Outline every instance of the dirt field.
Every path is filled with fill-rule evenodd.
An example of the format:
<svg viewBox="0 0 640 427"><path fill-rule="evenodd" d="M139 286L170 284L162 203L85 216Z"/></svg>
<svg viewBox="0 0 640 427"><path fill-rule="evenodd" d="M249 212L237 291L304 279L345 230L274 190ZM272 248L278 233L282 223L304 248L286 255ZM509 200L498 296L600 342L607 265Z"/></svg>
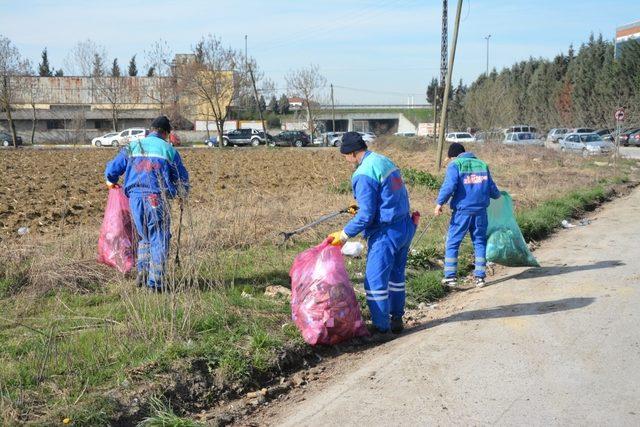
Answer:
<svg viewBox="0 0 640 427"><path fill-rule="evenodd" d="M222 150L186 149L181 152L192 179L189 215L191 224L196 230L202 223L202 216L206 217L207 233L214 232L237 243L252 244L274 238L278 231L292 228L322 214L344 206L351 202L351 194L339 194L334 188L349 181L350 170L335 149L244 149ZM90 150L33 150L3 151L0 160L0 241L18 239L17 228L28 227L31 234L68 234L81 225L87 225L89 230L99 230L106 198L103 173L106 162L116 153L113 149ZM531 205L572 188L591 185L601 179L611 177L613 171L608 167L594 166L592 162L540 149L512 149L500 147L477 147L478 155L488 161L498 185L509 190L519 204ZM434 173L434 148L418 144L399 148L381 142L376 149L392 157L400 167L409 167ZM436 191L425 188L415 187L411 189L413 207L429 213Z"/></svg>

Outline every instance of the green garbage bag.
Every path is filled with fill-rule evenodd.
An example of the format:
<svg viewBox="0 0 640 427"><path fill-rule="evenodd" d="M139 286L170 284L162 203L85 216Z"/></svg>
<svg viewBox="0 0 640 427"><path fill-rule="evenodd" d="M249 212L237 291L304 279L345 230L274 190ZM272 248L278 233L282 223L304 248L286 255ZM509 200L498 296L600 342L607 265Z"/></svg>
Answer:
<svg viewBox="0 0 640 427"><path fill-rule="evenodd" d="M506 266L516 267L517 266L528 266L537 267L541 266L530 252L515 218L513 211L513 202L511 197L506 191L502 191L499 200L492 199L488 211L487 247L486 256L487 261Z"/></svg>

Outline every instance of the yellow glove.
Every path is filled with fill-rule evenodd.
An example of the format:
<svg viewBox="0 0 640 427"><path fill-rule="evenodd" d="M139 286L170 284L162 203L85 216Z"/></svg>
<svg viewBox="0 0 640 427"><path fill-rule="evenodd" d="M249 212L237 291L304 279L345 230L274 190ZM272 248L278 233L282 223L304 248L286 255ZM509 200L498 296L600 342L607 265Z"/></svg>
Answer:
<svg viewBox="0 0 640 427"><path fill-rule="evenodd" d="M359 208L358 207L356 204L351 204L353 205L350 205L347 211L347 213L351 214L353 216L356 214Z"/></svg>
<svg viewBox="0 0 640 427"><path fill-rule="evenodd" d="M332 238L331 245L336 246L342 245L347 241L349 237L348 236L343 230L329 234L328 238Z"/></svg>

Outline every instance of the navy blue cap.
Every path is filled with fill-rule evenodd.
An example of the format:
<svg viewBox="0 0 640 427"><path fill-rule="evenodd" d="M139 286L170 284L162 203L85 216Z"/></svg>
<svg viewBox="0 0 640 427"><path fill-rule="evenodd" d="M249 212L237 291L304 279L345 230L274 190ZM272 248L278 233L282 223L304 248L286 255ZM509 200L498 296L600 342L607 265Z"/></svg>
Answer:
<svg viewBox="0 0 640 427"><path fill-rule="evenodd" d="M170 121L167 117L163 115L158 117L153 120L151 124L151 128L157 129L167 132L165 133L170 133L172 129L172 127L170 123Z"/></svg>
<svg viewBox="0 0 640 427"><path fill-rule="evenodd" d="M449 147L447 156L450 158L454 158L461 154L465 152L465 149L463 145L459 143L452 143Z"/></svg>
<svg viewBox="0 0 640 427"><path fill-rule="evenodd" d="M367 146L362 137L358 132L346 132L342 137L342 142L340 146L340 150L341 154L349 154L358 151L367 149Z"/></svg>

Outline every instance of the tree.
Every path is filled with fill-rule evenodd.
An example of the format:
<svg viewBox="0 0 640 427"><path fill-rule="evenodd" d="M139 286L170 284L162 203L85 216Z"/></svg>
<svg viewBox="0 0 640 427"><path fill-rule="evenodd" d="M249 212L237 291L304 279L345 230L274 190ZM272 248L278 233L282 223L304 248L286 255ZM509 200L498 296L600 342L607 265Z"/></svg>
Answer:
<svg viewBox="0 0 640 427"><path fill-rule="evenodd" d="M290 110L290 105L288 99L288 97L284 94L282 94L278 103L279 107L279 112L282 116L283 115L289 114Z"/></svg>
<svg viewBox="0 0 640 427"><path fill-rule="evenodd" d="M176 64L175 68L181 87L178 89L188 94L195 104L189 106L195 110L195 115L202 117L208 122L210 118L214 119L220 141L224 131L224 124L228 116L231 104L237 96L240 87L248 83L246 79L249 73L245 72L244 65L245 65L244 56L232 48L224 46L221 40L209 34L199 41L194 48L192 57Z"/></svg>
<svg viewBox="0 0 640 427"><path fill-rule="evenodd" d="M54 76L57 77L63 77L64 75L64 71L62 69L58 69L55 73Z"/></svg>
<svg viewBox="0 0 640 427"><path fill-rule="evenodd" d="M47 48L45 47L41 55L41 62L38 67L38 72L39 76L44 77L51 77L53 74L50 68L48 57Z"/></svg>
<svg viewBox="0 0 640 427"><path fill-rule="evenodd" d="M65 61L66 75L89 76L97 74L104 74L104 63L107 57L106 51L104 47L97 44L88 38L87 40L79 42L71 49Z"/></svg>
<svg viewBox="0 0 640 427"><path fill-rule="evenodd" d="M260 95L259 101L258 104L259 110L263 112L266 111L267 108L265 99L263 95Z"/></svg>
<svg viewBox="0 0 640 427"><path fill-rule="evenodd" d="M312 111L314 105L319 105L318 101L320 96L320 90L326 86L326 78L319 73L319 66L312 64L310 66L292 71L285 76L285 80L287 84L289 91L294 94L303 98L306 112L306 117L308 129L311 135L315 134L314 116Z"/></svg>
<svg viewBox="0 0 640 427"><path fill-rule="evenodd" d="M427 96L427 100L429 104L434 105L435 100L435 96L434 96L439 86L438 79L434 76L428 86L426 96Z"/></svg>
<svg viewBox="0 0 640 427"><path fill-rule="evenodd" d="M0 35L0 108L6 113L9 129L12 135L12 141L15 148L17 145L17 135L11 112L15 101L18 98L20 90L19 85L20 77L28 74L30 68L28 62L22 58L19 51L8 38Z"/></svg>
<svg viewBox="0 0 640 427"><path fill-rule="evenodd" d="M128 68L128 75L131 76L136 76L138 75L138 71L136 61L136 55L133 55L129 63Z"/></svg>
<svg viewBox="0 0 640 427"><path fill-rule="evenodd" d="M270 99L269 103L267 106L267 111L277 114L279 110L279 107L277 99L275 96L276 95L272 95Z"/></svg>
<svg viewBox="0 0 640 427"><path fill-rule="evenodd" d="M155 67L151 66L150 68L149 66L147 73L147 77L153 77L155 74Z"/></svg>
<svg viewBox="0 0 640 427"><path fill-rule="evenodd" d="M117 58L116 57L113 61L112 65L111 74L112 77L120 77L121 75L121 71L118 62Z"/></svg>
<svg viewBox="0 0 640 427"><path fill-rule="evenodd" d="M176 121L180 119L176 101L176 78L171 60L174 55L168 43L164 39L160 39L151 44L149 49L144 52L146 60L146 64L153 73L146 76L151 77L159 77L145 86L147 96L159 104L161 113L168 116L172 121Z"/></svg>

